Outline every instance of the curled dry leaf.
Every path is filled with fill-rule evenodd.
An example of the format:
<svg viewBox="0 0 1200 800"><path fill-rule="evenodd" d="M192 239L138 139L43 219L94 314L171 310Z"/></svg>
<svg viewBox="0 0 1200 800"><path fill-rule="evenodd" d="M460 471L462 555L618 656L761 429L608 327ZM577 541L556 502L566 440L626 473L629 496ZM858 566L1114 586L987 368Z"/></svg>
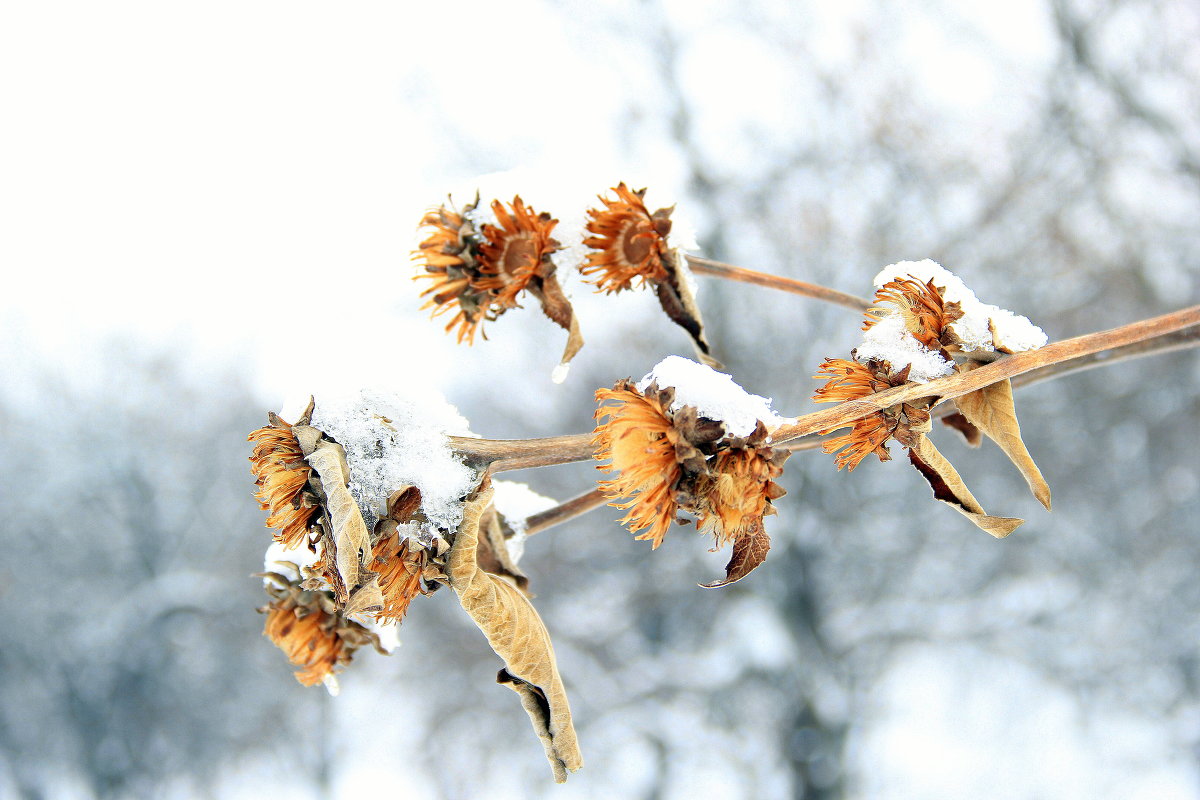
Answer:
<svg viewBox="0 0 1200 800"><path fill-rule="evenodd" d="M1006 379L955 399L956 406L964 417L980 431L996 442L1022 474L1034 495L1048 511L1051 507L1051 493L1047 484L1024 444L1016 415L1011 383ZM965 371L976 366L969 363L963 367Z"/></svg>
<svg viewBox="0 0 1200 800"><path fill-rule="evenodd" d="M968 446L972 448L978 448L982 442L982 434L979 429L973 424L961 413L953 413L941 418L941 422L945 425L958 431L962 436Z"/></svg>
<svg viewBox="0 0 1200 800"><path fill-rule="evenodd" d="M770 537L764 530L759 528L734 540L732 555L726 567L726 578L706 584L699 584L703 588L720 588L739 581L764 562L770 547Z"/></svg>
<svg viewBox="0 0 1200 800"><path fill-rule="evenodd" d="M945 459L926 437L921 436L909 451L909 460L931 486L935 499L950 505L969 519L982 530L997 538L1004 538L1023 523L1023 519L991 516L986 514L949 461Z"/></svg>
<svg viewBox="0 0 1200 800"><path fill-rule="evenodd" d="M306 459L319 476L333 530L332 535L337 573L352 597L347 605L348 613L378 610L383 604L377 579L364 566L365 559L371 557L370 537L361 513L348 488L349 474L344 452L340 445L325 439L320 439Z"/></svg>
<svg viewBox="0 0 1200 800"><path fill-rule="evenodd" d="M507 669L501 670L497 680L517 692L544 747L557 783L565 781L568 771L578 770L583 764L564 686L558 671L550 637L541 619L526 596L506 578L488 573L478 563L478 543L482 515L492 500L493 490L489 487L480 491L466 505L464 517L448 557L447 576L464 609L485 635L494 651L504 660Z"/></svg>

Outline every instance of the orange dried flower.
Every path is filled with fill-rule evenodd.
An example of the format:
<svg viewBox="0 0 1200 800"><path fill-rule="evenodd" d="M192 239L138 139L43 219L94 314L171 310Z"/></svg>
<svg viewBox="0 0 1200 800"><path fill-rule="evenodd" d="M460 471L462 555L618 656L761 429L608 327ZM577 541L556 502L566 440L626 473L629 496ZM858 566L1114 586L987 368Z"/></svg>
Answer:
<svg viewBox="0 0 1200 800"><path fill-rule="evenodd" d="M712 464L714 476L701 500L698 525L700 531L714 534L716 548L745 536L752 536L762 532L764 516L776 513L772 501L784 495L785 491L772 480L783 474L782 462L791 454L787 451L774 451L765 445L766 431L760 423L759 440L757 445L745 442L740 446L732 446L718 452Z"/></svg>
<svg viewBox="0 0 1200 800"><path fill-rule="evenodd" d="M425 550L419 546L414 546L410 540L401 538L394 528L389 534L380 537L372 547L374 559L370 567L379 575L379 585L384 598L384 607L376 616L382 622L401 621L414 597L422 593L421 578L427 559Z"/></svg>
<svg viewBox="0 0 1200 800"><path fill-rule="evenodd" d="M630 381L619 381L613 389L601 389L596 392L596 401L601 404L595 413L596 420L604 422L597 425L593 438L597 459L611 462L601 470L617 473L614 479L600 482L599 487L609 498L628 498L623 502L610 504L629 511L621 521L640 540L651 540L655 549L661 544L678 510L674 492L683 474L676 452L682 438L668 415L669 401L665 405L658 391L642 394Z"/></svg>
<svg viewBox="0 0 1200 800"><path fill-rule="evenodd" d="M273 539L290 549L306 542L306 535L313 517L320 509L314 496L306 488L311 471L289 424L272 413L269 417L270 424L249 434L248 441L254 442L251 470L256 479L256 495L262 509L270 512L265 526L279 529Z"/></svg>
<svg viewBox="0 0 1200 800"><path fill-rule="evenodd" d="M482 274L476 254L481 240L467 216L475 207L475 203L466 205L461 213L450 207L443 206L427 211L420 224L431 232L413 255L415 260L424 264L424 271L413 278L431 280L432 284L421 292L421 297L431 296L422 308L433 308L432 316L436 317L457 308L445 328L447 332L457 329L457 341L472 343L483 321L495 319L496 313L491 309L492 297L490 290L477 286Z"/></svg>
<svg viewBox="0 0 1200 800"><path fill-rule="evenodd" d="M922 282L910 277L893 279L877 290L875 297L876 306L868 311L862 329L868 330L879 321L880 317L890 313L882 304L891 304L900 313L906 330L928 349L938 351L957 343L957 339L947 326L963 316L958 302L945 303L939 288L932 281Z"/></svg>
<svg viewBox="0 0 1200 800"><path fill-rule="evenodd" d="M267 615L263 634L283 651L291 663L297 667L295 676L302 685L310 686L332 679L334 668L348 664L359 647L369 644L384 653L377 636L358 623L345 617L337 611L330 592L305 590L294 581L279 573L263 573L267 579L266 588L272 601L258 611Z"/></svg>
<svg viewBox="0 0 1200 800"><path fill-rule="evenodd" d="M579 269L584 276L596 276L593 282L601 290L612 293L631 288L635 279L640 279L640 285L668 280L666 237L671 229L671 208L662 208L651 214L643 202L646 189L631 191L623 182L613 189L616 199L600 196L605 209L589 209L586 230L593 235L583 243L596 251L588 255L585 264Z"/></svg>
<svg viewBox="0 0 1200 800"><path fill-rule="evenodd" d="M813 399L817 402L840 402L862 398L906 382L908 368L894 375L883 362L874 361L864 364L851 360L831 358L824 361L814 378L827 380L826 385L816 390ZM882 461L891 460L885 442L894 435L902 421L890 408L887 412L879 412L851 423L851 432L826 440L821 449L826 453L837 452L836 463L838 470L847 467L852 471L867 455L874 453ZM820 431L826 435L835 429Z"/></svg>
<svg viewBox="0 0 1200 800"><path fill-rule="evenodd" d="M529 288L536 278L545 278L553 274L555 267L548 257L558 249L559 243L550 236L558 221L546 213L539 214L529 207L517 195L511 205L511 214L498 199L491 205L499 225L483 225L483 240L479 248L480 277L471 283L474 288L488 291L497 307L503 310L517 305L516 298L523 291ZM534 288L541 288L539 282Z"/></svg>

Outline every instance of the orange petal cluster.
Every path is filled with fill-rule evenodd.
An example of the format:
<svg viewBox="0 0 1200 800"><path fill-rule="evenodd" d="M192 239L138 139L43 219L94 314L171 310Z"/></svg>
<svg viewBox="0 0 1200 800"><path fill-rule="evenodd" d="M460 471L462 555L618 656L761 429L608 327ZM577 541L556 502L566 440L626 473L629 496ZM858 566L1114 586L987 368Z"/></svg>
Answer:
<svg viewBox="0 0 1200 800"><path fill-rule="evenodd" d="M508 208L498 200L491 205L499 225L483 225L483 230L476 230L469 217L478 202L466 205L461 212L451 207L441 206L426 213L420 225L430 232L412 256L424 269L414 278L431 280L432 284L420 293L428 299L423 308L432 308L434 317L454 310L446 330L456 332L457 341L472 343L483 322L494 320L507 309L516 306L518 296L539 278L548 278L555 268L548 257L559 248L551 234L557 222L547 214L534 211L517 196Z"/></svg>
<svg viewBox="0 0 1200 800"><path fill-rule="evenodd" d="M713 534L718 548L741 537L755 535L762 530L764 517L777 512L771 502L786 492L772 480L783 474L781 459L768 448L744 447L732 447L718 452L713 464L715 477L711 486L704 496L705 501L699 513L698 527L703 532Z"/></svg>
<svg viewBox="0 0 1200 800"><path fill-rule="evenodd" d="M878 362L863 364L851 360L831 358L825 360L814 378L827 380L825 386L817 389L813 399L817 402L840 402L862 398L905 383L907 370L893 375L885 364ZM838 469L846 467L852 472L866 456L873 453L882 461L891 460L885 442L895 434L897 422L881 412L855 421L848 433L826 440L821 447L824 453L837 453L835 461ZM826 435L831 429L820 432Z"/></svg>
<svg viewBox="0 0 1200 800"><path fill-rule="evenodd" d="M379 585L384 597L384 609L375 615L382 622L398 622L402 620L411 601L422 592L421 582L422 572L427 560L426 550L412 544L411 540L402 538L394 529L390 534L382 536L374 543L372 550L374 558L372 568L379 576Z"/></svg>
<svg viewBox="0 0 1200 800"><path fill-rule="evenodd" d="M251 470L256 479L256 495L262 509L270 512L265 526L279 529L273 538L288 548L296 547L305 542L310 522L319 509L315 499L305 490L311 471L290 426L277 417L273 417L270 425L250 433L247 440L254 442Z"/></svg>
<svg viewBox="0 0 1200 800"><path fill-rule="evenodd" d="M681 438L656 393L645 395L627 381L621 381L612 389L601 389L596 392L596 399L600 406L594 415L598 423L593 438L597 459L611 462L601 470L616 473L616 478L599 483L601 491L611 498L627 498L624 502L611 504L628 511L621 521L640 540L651 540L653 549L660 546L678 511L674 495L682 472L676 456L676 447Z"/></svg>
<svg viewBox="0 0 1200 800"><path fill-rule="evenodd" d="M299 668L295 672L296 679L303 685L311 686L321 682L343 658L345 649L343 642L334 630L336 622L332 616L318 609L307 609L303 607L288 607L288 603L272 604L268 606L264 634L283 651L291 663Z"/></svg>
<svg viewBox="0 0 1200 800"><path fill-rule="evenodd" d="M610 293L632 288L634 279L640 279L640 285L668 280L666 237L671 229L671 208L660 209L651 214L643 202L646 189L631 191L623 182L614 188L616 199L600 196L604 209L589 209L586 230L592 234L583 244L596 251L588 255L580 271L584 276L596 276L592 282L601 290Z"/></svg>

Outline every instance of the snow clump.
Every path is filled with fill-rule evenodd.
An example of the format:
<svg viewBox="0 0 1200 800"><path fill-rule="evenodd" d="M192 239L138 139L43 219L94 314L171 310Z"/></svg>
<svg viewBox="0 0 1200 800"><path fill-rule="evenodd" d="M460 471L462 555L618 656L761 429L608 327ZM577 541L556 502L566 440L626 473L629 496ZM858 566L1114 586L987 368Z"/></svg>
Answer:
<svg viewBox="0 0 1200 800"><path fill-rule="evenodd" d="M786 421L772 410L770 399L748 393L728 375L716 371L709 367L679 356L670 356L657 364L636 386L642 392L654 381L660 389L674 387L675 395L670 409L673 413L686 405L695 407L700 416L723 422L728 436L749 437L760 420L769 430L782 424Z"/></svg>

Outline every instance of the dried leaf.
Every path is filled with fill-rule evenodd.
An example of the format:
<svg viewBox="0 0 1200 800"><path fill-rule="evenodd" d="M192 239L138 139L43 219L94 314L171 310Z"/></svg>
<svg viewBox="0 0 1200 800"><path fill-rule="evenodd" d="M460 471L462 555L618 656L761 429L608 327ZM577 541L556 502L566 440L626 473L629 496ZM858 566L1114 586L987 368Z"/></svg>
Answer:
<svg viewBox="0 0 1200 800"><path fill-rule="evenodd" d="M958 431L962 436L967 445L972 448L978 448L982 441L982 434L979 429L960 413L953 413L941 418L941 422L945 425Z"/></svg>
<svg viewBox="0 0 1200 800"><path fill-rule="evenodd" d="M726 578L706 584L699 584L703 588L718 588L732 584L743 578L763 563L770 548L770 537L764 530L760 528L735 540L731 558L726 567Z"/></svg>
<svg viewBox="0 0 1200 800"><path fill-rule="evenodd" d="M508 577L526 596L531 596L528 589L529 579L511 558L506 543L506 523L493 505L482 514L477 556L479 566L488 573ZM508 527L507 534L511 536L512 530Z"/></svg>
<svg viewBox="0 0 1200 800"><path fill-rule="evenodd" d="M687 331L691 338L699 360L711 368L720 370L724 367L711 355L710 348L703 331L703 324L699 309L684 272L687 268L685 257L678 249L672 249L664 261L668 269L668 280L656 282L655 289L661 306L670 319Z"/></svg>
<svg viewBox="0 0 1200 800"><path fill-rule="evenodd" d="M568 337L560 363L569 364L582 347L584 343L580 330L577 317L555 276L551 273L542 279L540 291L531 287L531 291L540 299L543 310L547 317L568 331Z"/></svg>
<svg viewBox="0 0 1200 800"><path fill-rule="evenodd" d="M492 500L493 491L489 486L469 501L464 511L464 518L449 554L447 574L463 608L485 635L494 651L505 661L506 669L499 679L519 694L536 732L543 743L557 783L565 781L567 772L580 769L582 761L564 687L557 668L552 644L545 626L530 602L520 590L506 579L486 572L478 566L477 555L481 516Z"/></svg>
<svg viewBox="0 0 1200 800"><path fill-rule="evenodd" d="M929 483L936 499L953 507L973 522L978 527L996 538L1004 538L1023 523L1023 519L991 516L987 515L968 489L957 472L928 439L923 437L917 447L909 450L909 460Z"/></svg>
<svg viewBox="0 0 1200 800"><path fill-rule="evenodd" d="M306 459L320 477L322 489L326 499L326 506L332 519L336 564L338 572L348 590L360 584L360 565L363 559L371 551L368 531L360 511L348 488L349 472L342 447L328 440L321 440Z"/></svg>
<svg viewBox="0 0 1200 800"><path fill-rule="evenodd" d="M1015 411L1011 382L1004 380L958 398L955 402L958 408L966 418L1000 447L1022 474L1034 495L1048 511L1051 507L1050 489L1023 442Z"/></svg>

